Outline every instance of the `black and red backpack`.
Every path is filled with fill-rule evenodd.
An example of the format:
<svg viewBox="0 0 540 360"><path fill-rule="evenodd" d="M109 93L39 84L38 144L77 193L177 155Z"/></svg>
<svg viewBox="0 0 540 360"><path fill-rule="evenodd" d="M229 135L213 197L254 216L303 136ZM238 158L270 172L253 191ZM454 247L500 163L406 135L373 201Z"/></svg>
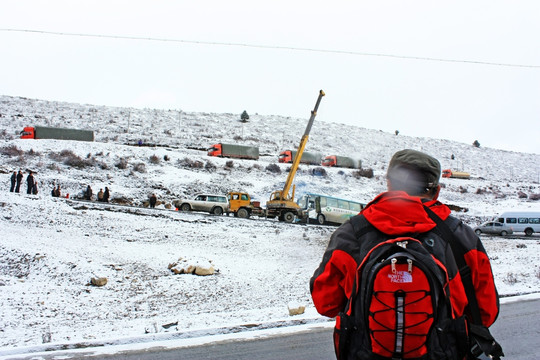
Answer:
<svg viewBox="0 0 540 360"><path fill-rule="evenodd" d="M449 291L449 276L445 265L438 258L446 259L447 243L444 238L435 232L393 238L380 232L371 225L362 215L350 218L358 239L362 236L360 263L358 267L354 287L346 307L337 317L334 335L335 348L338 359L421 359L446 360L463 359L467 351L467 329L464 317L458 317L454 314Z"/></svg>

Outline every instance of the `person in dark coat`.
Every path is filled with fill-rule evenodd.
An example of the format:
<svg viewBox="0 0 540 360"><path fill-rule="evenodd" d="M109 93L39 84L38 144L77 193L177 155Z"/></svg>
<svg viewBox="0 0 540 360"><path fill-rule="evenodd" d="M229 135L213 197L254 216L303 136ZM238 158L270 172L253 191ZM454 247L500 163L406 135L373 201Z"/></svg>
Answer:
<svg viewBox="0 0 540 360"><path fill-rule="evenodd" d="M21 170L19 170L17 176L17 182L15 190L16 193L19 193L20 191L20 186L23 178L23 174L22 174Z"/></svg>
<svg viewBox="0 0 540 360"><path fill-rule="evenodd" d="M85 192L85 199L90 201L92 198L93 193L91 188L89 184Z"/></svg>
<svg viewBox="0 0 540 360"><path fill-rule="evenodd" d="M31 170L29 173L26 180L27 184L27 194L32 194L35 184L35 180Z"/></svg>
<svg viewBox="0 0 540 360"><path fill-rule="evenodd" d="M155 208L156 202L157 202L157 198L155 194L152 194L149 199L150 208Z"/></svg>
<svg viewBox="0 0 540 360"><path fill-rule="evenodd" d="M103 196L103 202L108 202L110 196L110 192L108 188L109 187L105 187L105 190Z"/></svg>
<svg viewBox="0 0 540 360"><path fill-rule="evenodd" d="M11 177L11 183L10 192L14 192L16 183L17 173L18 172L14 171Z"/></svg>

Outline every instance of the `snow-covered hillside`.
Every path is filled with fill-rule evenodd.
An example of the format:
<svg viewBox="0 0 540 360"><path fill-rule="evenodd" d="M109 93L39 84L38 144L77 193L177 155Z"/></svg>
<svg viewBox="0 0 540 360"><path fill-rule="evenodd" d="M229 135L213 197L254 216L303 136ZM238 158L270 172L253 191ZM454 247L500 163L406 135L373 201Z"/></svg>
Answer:
<svg viewBox="0 0 540 360"><path fill-rule="evenodd" d="M43 191L50 191L54 182L60 183L67 193L76 194L90 183L95 189L107 186L112 189L112 197L139 204L153 191L161 200L169 202L178 197L190 196L197 192L226 192L232 190L248 191L264 204L271 191L281 188L286 176L265 171L266 165L277 163L277 156L281 150L296 148L304 131L313 104L306 104L306 119L252 114L248 123L240 123L240 114L188 113L176 110L117 108L43 101L2 96L0 100L0 111L3 137L7 140L3 146L14 146L24 152L19 156L4 156L3 173L20 168L36 171ZM385 188L384 173L389 159L395 151L405 148L413 148L430 153L441 161L442 167L470 172L474 180L466 181L453 179L445 180L442 199L470 210L472 215L492 215L502 208L519 206L527 208L533 205L526 199L517 199L520 191L528 196L540 193L539 178L540 155L503 151L444 140L412 137L334 123L319 123L316 118L306 150L326 154L346 155L361 160L363 167L373 169L375 175L374 179L352 177L353 171L341 169L326 169L327 176L321 177L312 175L310 166L301 166L296 178L297 194L308 191L367 201ZM16 140L24 126L34 125L94 129L96 142L92 143ZM231 167L228 159L208 158L205 151L210 145L219 142L260 146L260 161L234 160ZM70 159L62 158L61 151L70 150L84 161L78 162L79 168L66 166ZM140 141L160 147L132 147ZM289 165L280 165L284 172ZM325 111L323 101L320 111ZM496 203L491 209L489 203Z"/></svg>
<svg viewBox="0 0 540 360"><path fill-rule="evenodd" d="M0 222L2 229L0 248L0 346L21 346L53 342L80 341L111 337L142 336L146 333L190 331L236 324L270 323L292 319L318 319L310 300L308 282L321 257L333 227L288 225L274 220L246 219L177 212L170 206L174 200L200 192L225 193L232 190L246 191L264 204L272 191L282 188L289 165L279 164L280 172L266 170L282 149L296 148L303 133L313 104L306 104L306 119L251 114L248 124L239 122L240 114L185 113L176 110L130 109L53 102L0 96L0 185ZM374 169L374 178L359 177L352 169L326 168L322 176L315 166L302 165L295 179L297 194L308 191L367 202L385 188L385 168L393 152L405 148L423 150L438 158L445 168L469 171L471 180L444 179L440 200L464 211L454 213L472 226L507 209L540 209L539 184L540 155L504 151L448 141L412 137L334 123L320 123L315 120L306 151L345 155L361 159L364 168ZM485 238L485 244L493 263L500 294L507 295L535 292L540 288L540 242L536 236L526 239ZM20 131L30 124L95 130L95 142L17 139ZM217 142L259 145L261 157L258 161L211 158L206 155L206 147ZM111 189L111 205L81 202L49 196L54 183L61 185L63 193L77 196L90 184L95 192L106 186ZM180 259L211 261L219 272L212 276L174 275L167 266ZM41 192L37 195L9 193L9 176L18 169L35 171ZM306 314L294 317L288 315L288 304L306 305ZM143 206L153 192L161 203L153 210ZM102 288L88 285L92 277L107 277L108 281ZM134 146L140 141L151 146Z"/></svg>

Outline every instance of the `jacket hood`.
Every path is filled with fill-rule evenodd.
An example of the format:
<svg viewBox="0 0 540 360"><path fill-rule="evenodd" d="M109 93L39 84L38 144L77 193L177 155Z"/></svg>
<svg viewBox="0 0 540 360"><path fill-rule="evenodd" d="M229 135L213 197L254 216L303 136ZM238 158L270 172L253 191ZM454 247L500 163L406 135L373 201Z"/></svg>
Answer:
<svg viewBox="0 0 540 360"><path fill-rule="evenodd" d="M393 235L401 235L411 233L422 233L433 229L436 225L429 217L425 211L423 206L428 206L432 211L444 220L450 215L450 209L445 205L436 200L430 200L426 201L418 197L409 196L406 192L400 191L389 191L379 195L364 208L361 212L374 227L386 234Z"/></svg>

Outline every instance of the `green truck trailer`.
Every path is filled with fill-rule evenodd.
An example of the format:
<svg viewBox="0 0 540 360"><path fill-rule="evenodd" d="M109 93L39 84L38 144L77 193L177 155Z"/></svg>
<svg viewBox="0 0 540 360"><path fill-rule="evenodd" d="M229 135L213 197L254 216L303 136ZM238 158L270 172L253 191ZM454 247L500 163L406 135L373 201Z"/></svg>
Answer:
<svg viewBox="0 0 540 360"><path fill-rule="evenodd" d="M328 155L323 159L322 164L323 166L334 167L339 167L356 169L360 169L362 166L360 160L355 159L348 157L336 155Z"/></svg>
<svg viewBox="0 0 540 360"><path fill-rule="evenodd" d="M85 130L65 128L51 127L35 126L33 127L25 127L21 134L21 139L57 139L66 140L89 141L94 141L94 132L91 130Z"/></svg>
<svg viewBox="0 0 540 360"><path fill-rule="evenodd" d="M226 157L233 158L259 160L259 147L230 144L219 143L211 146L208 150L208 156Z"/></svg>
<svg viewBox="0 0 540 360"><path fill-rule="evenodd" d="M303 152L302 156L299 163L314 165L320 165L322 158L322 154L318 153L308 152ZM293 163L294 158L296 155L296 150L284 150L279 154L278 161L281 163Z"/></svg>

